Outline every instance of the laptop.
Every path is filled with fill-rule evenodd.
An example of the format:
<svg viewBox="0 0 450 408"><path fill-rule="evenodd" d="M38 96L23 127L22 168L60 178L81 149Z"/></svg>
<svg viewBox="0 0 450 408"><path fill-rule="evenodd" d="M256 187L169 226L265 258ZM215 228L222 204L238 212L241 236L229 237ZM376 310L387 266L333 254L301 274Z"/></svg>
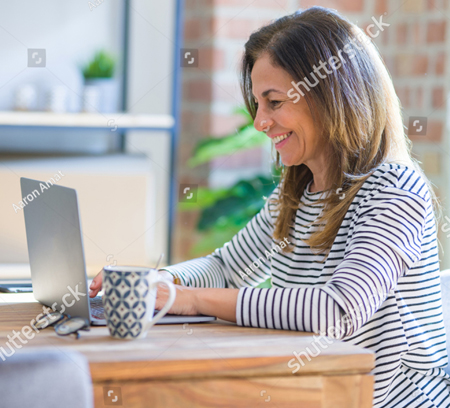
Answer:
<svg viewBox="0 0 450 408"><path fill-rule="evenodd" d="M33 293L37 301L59 312L87 318L94 325L106 325L101 297L90 298L89 294L79 210L76 190L48 182L40 181L26 178L20 178L24 214ZM187 316L166 314L157 324L174 324L199 323L215 320L213 316Z"/></svg>

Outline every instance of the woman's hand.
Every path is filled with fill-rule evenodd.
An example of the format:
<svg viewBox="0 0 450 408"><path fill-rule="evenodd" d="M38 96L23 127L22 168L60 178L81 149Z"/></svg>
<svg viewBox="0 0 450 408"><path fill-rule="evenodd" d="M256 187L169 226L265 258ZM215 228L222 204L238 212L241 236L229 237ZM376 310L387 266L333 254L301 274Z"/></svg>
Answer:
<svg viewBox="0 0 450 408"><path fill-rule="evenodd" d="M206 315L213 316L236 323L236 312L237 298L239 293L239 289L231 289L195 288L175 285L176 291L176 298L168 313L172 314L193 315ZM155 308L159 310L164 306L168 298L168 289L163 285L158 285L157 296Z"/></svg>
<svg viewBox="0 0 450 408"><path fill-rule="evenodd" d="M95 277L89 287L90 291L89 290L89 295L91 298L97 296L98 292L101 290L102 286L102 271L100 271ZM158 274L164 278L164 279L169 280L173 283L173 275L168 272L164 270L160 270Z"/></svg>
<svg viewBox="0 0 450 408"><path fill-rule="evenodd" d="M169 314L184 315L196 315L200 314L197 308L197 299L196 294L202 289L181 286L179 285L175 285L176 293L176 297L174 302L172 306L168 312ZM169 292L167 288L164 284L159 284L157 288L157 297L155 307L156 309L161 310L166 303L169 296Z"/></svg>
<svg viewBox="0 0 450 408"><path fill-rule="evenodd" d="M236 306L239 289L221 289L195 288L178 285L175 285L176 291L176 298L168 313L182 315L196 315L201 314L215 316L221 319L236 322ZM168 298L168 289L163 285L158 285L155 309L161 310L165 304ZM89 297L95 297L101 289L102 285L102 271L100 271L91 283ZM173 275L166 271L160 269L159 274L165 279L173 282Z"/></svg>
<svg viewBox="0 0 450 408"><path fill-rule="evenodd" d="M102 269L94 278L90 286L89 285L90 292L89 290L89 295L91 298L96 296L101 289L102 287Z"/></svg>

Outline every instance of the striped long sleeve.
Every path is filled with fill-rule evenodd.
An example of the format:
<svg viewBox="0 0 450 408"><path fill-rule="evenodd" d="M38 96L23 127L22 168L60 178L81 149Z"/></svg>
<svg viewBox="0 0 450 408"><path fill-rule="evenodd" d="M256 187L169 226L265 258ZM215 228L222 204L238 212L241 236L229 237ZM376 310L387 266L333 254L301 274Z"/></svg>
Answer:
<svg viewBox="0 0 450 408"><path fill-rule="evenodd" d="M342 338L351 335L367 322L380 307L397 284L401 274L419 260L426 215L432 203L417 195L394 188L385 188L374 196L367 202L361 204L355 212L354 219L350 226L351 236L347 243L343 260L336 268L330 280L320 287L258 289L254 288L242 288L239 293L236 316L238 325L303 331L327 334L332 337Z"/></svg>

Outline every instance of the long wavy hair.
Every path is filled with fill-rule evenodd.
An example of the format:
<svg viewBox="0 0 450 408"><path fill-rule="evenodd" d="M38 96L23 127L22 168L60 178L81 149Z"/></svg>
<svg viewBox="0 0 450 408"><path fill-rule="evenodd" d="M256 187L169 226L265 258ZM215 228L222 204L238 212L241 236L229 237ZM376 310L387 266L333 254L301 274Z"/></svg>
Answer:
<svg viewBox="0 0 450 408"><path fill-rule="evenodd" d="M316 230L306 242L315 252L327 254L333 243L349 207L358 191L369 176L383 163L397 163L412 167L424 175L418 164L411 156L410 140L405 135L399 100L395 92L392 80L374 44L362 30L332 10L320 7L313 7L281 18L261 28L252 34L246 44L241 69L241 87L247 108L254 120L258 109L252 93L251 73L257 59L264 54L269 56L272 64L285 70L295 82L310 78L314 66L339 54L344 60L341 66L322 79L304 95L316 124L320 124L321 131L331 147L330 165L328 170L327 179L331 192L340 189L338 194L329 194L322 200L323 210L319 220L315 222L322 226ZM275 240L282 240L289 235L304 189L314 176L305 164L283 167L277 152L277 163L281 168L280 193L277 202L278 215L275 226L274 236ZM430 183L424 176L435 204L436 200ZM350 46L353 50L354 55L348 52Z"/></svg>

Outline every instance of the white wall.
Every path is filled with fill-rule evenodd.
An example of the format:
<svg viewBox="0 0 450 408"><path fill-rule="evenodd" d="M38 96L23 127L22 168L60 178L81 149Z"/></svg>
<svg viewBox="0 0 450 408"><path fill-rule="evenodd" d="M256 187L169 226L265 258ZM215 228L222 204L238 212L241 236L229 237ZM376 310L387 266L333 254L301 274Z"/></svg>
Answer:
<svg viewBox="0 0 450 408"><path fill-rule="evenodd" d="M13 108L14 93L18 86L29 83L37 86L39 107L44 108L46 91L53 85L64 85L68 91L69 111L76 112L80 110L83 80L80 68L100 48L104 48L121 58L122 12L123 5L122 1L105 1L91 11L87 1L31 0L19 0L2 3L0 17L0 73L0 110L9 110ZM35 132L0 130L0 150L68 151L88 151L92 153L100 153L114 146L110 133ZM46 48L46 68L27 68L27 48Z"/></svg>
<svg viewBox="0 0 450 408"><path fill-rule="evenodd" d="M171 0L160 1L136 0L131 2L130 31L130 41L132 45L130 49L128 93L128 111L135 113L150 113L171 114L171 108L173 65L173 59L175 36L174 22L175 16L175 1ZM169 164L169 132L128 132L127 151L145 153L152 163L156 182L155 235L154 253L167 252L167 236L169 180L170 169Z"/></svg>
<svg viewBox="0 0 450 408"><path fill-rule="evenodd" d="M12 2L3 2L0 17L0 94L0 110L11 110L14 92L18 85L28 83L36 85L41 92L41 98L51 85L64 84L70 92L70 111L79 112L83 80L79 66L89 59L98 48L105 48L121 58L123 7L125 2L117 0L104 1L90 12L89 1L29 0L20 0ZM172 64L174 33L174 1L139 0L131 2L131 23L128 107L131 113L170 113L171 106ZM99 154L113 150L118 142L110 132L71 132L27 131L14 129L0 131L0 151L71 152L81 152ZM155 221L148 232L156 236L150 257L156 259L162 251L167 252L167 240L169 161L169 133L135 132L129 134L127 151L143 154L151 161L156 183ZM47 53L47 68L27 68L27 48L45 48ZM44 100L40 98L40 106L43 107ZM121 74L120 63L117 75Z"/></svg>

